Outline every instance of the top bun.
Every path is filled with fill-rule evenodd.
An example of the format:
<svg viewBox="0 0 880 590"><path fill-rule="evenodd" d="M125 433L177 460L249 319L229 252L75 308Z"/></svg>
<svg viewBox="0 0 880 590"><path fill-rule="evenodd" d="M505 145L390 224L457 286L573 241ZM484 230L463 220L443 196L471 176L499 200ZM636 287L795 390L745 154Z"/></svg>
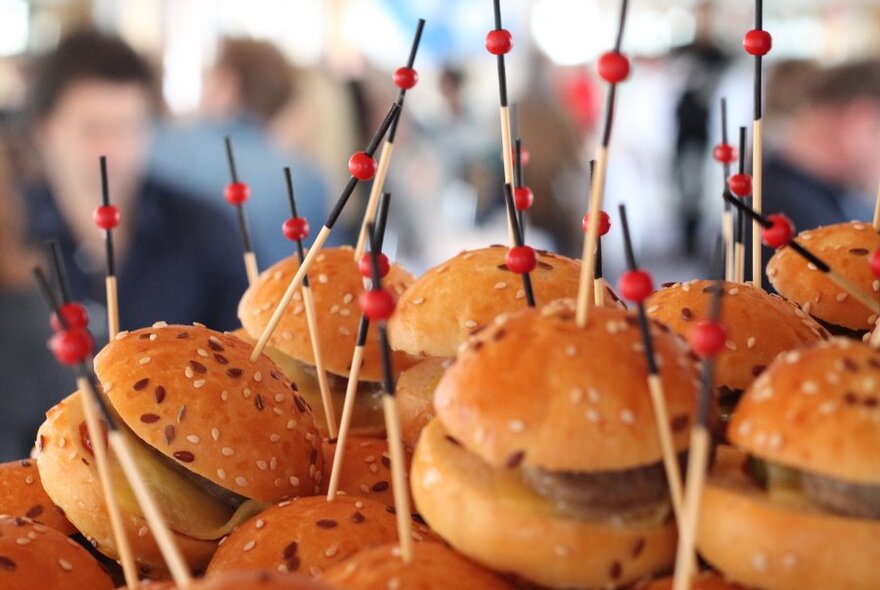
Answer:
<svg viewBox="0 0 880 590"><path fill-rule="evenodd" d="M852 482L873 485L880 485L880 392L880 353L868 346L849 339L838 338L809 349L785 353L756 381L743 397L733 415L728 431L728 438L736 445L757 456L786 465Z"/></svg>
<svg viewBox="0 0 880 590"><path fill-rule="evenodd" d="M322 249L308 273L315 306L321 350L325 368L328 372L348 377L361 314L358 300L365 287L351 247L344 247ZM298 256L292 256L280 261L263 272L255 283L247 289L239 304L238 314L243 326L252 338L259 338L293 277L299 268ZM292 302L283 315L269 342L273 347L303 363L314 365L315 361L300 287L294 293ZM371 323L358 380L379 382L382 378L381 360L375 323ZM398 297L413 283L413 277L395 262L381 284ZM394 369L401 370L408 364L403 354L394 357Z"/></svg>
<svg viewBox="0 0 880 590"><path fill-rule="evenodd" d="M825 275L788 247L777 251L770 260L767 267L767 275L774 288L783 296L801 305L806 312L826 323L856 331L872 330L877 317L860 302L843 291ZM833 269L850 280L862 291L873 294L880 292L880 281L874 277L868 263L868 255L880 246L880 234L874 231L870 223L850 222L803 231L796 237Z"/></svg>
<svg viewBox="0 0 880 590"><path fill-rule="evenodd" d="M294 387L264 354L253 364L249 359L252 347L231 335L215 332L200 326L170 326L160 323L151 328L121 333L95 357L95 370L106 394L119 416L139 438L186 469L242 496L270 503L292 495L306 495L317 492L323 460L321 444L311 411Z"/></svg>
<svg viewBox="0 0 880 590"><path fill-rule="evenodd" d="M492 246L482 249L463 252L426 272L399 300L394 314L389 321L389 337L393 348L407 352L411 355L449 357L454 356L458 347L471 334L488 325L500 313L518 310L526 305L520 276L507 270L505 259L508 248L503 246ZM557 299L576 296L579 286L580 262L562 256L537 250L538 265L530 275L537 304L542 305ZM616 304L618 300L609 288L606 299L609 305Z"/></svg>
<svg viewBox="0 0 880 590"><path fill-rule="evenodd" d="M721 321L725 327L728 338L726 346L715 359L715 385L743 391L782 352L817 342L828 337L827 331L795 305L775 295L771 295L749 283L742 284L724 281L725 294L721 307ZM696 323L708 318L715 281L701 280L673 285L655 292L645 303L648 315L685 337Z"/></svg>
<svg viewBox="0 0 880 590"><path fill-rule="evenodd" d="M442 378L434 396L437 415L451 436L491 465L500 466L516 462L553 471L592 471L625 469L656 463L662 455L647 383L647 369L637 316L620 309L594 308L584 329L575 324L573 303L563 300L538 309L526 309L514 314L499 316L492 326L471 339ZM698 366L682 339L654 323L651 330L672 426L675 449L686 449L697 391Z"/></svg>

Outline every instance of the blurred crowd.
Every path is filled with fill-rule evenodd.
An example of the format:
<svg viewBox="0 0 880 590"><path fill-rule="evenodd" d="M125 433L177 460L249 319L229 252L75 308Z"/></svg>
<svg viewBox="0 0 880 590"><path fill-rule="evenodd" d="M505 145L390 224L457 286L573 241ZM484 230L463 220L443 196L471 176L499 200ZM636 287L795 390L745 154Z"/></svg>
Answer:
<svg viewBox="0 0 880 590"><path fill-rule="evenodd" d="M172 117L161 99L158 69L119 38L85 29L65 37L54 50L18 64L25 95L0 121L0 372L4 377L3 411L0 416L0 461L26 455L43 411L69 392L73 380L47 353L47 311L34 290L30 269L41 261L44 240L60 241L73 297L87 305L97 343L106 341L103 235L91 219L101 195L99 156L107 155L111 201L121 210L122 222L115 234L122 330L160 322L203 323L215 329L236 329L236 304L247 285L234 209L223 201L224 186L231 180L223 139L231 138L239 177L252 189L246 209L260 269L292 253L279 228L288 215L282 168L291 166L300 213L317 229L347 178L346 159L363 148L397 93L387 72L367 71L364 76L347 78L321 68L297 69L272 43L246 38L222 38L214 63L205 72L200 108L185 118ZM717 46L699 29L694 41L664 57L637 60L638 81L621 90L618 117L627 119L613 137L606 210L627 201L643 262L663 281L704 275L720 221L721 170L709 157L719 138L718 101L723 94L731 100L729 137L751 122L751 64ZM447 64L412 92L411 102L433 100L436 109L405 111L386 188L394 195L387 249L417 273L464 248L507 241L497 111L474 105L472 71L464 64ZM827 65L796 61L776 63L767 68L765 210L784 210L800 229L871 216L880 172L880 60ZM582 241L580 218L587 207L587 167L603 117L604 91L586 66L558 68L536 54L516 76L530 81L516 99L514 129L530 155L524 179L537 196L526 216L529 243L578 257ZM331 240L332 244L354 243L369 188L361 186ZM607 247L606 269L620 269L619 247Z"/></svg>

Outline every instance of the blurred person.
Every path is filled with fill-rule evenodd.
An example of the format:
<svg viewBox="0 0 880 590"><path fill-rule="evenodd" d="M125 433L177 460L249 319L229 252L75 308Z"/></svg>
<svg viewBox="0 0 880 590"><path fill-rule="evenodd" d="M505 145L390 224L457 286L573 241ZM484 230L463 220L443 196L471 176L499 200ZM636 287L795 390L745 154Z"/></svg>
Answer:
<svg viewBox="0 0 880 590"><path fill-rule="evenodd" d="M782 211L792 219L798 231L855 219L870 220L873 214L874 198L880 176L880 58L830 67L816 74L801 100L797 102L782 135L774 142L777 146L766 158L763 171L764 210L769 212ZM780 92L798 92L797 88L780 85L772 88ZM782 99L767 98L772 103Z"/></svg>
<svg viewBox="0 0 880 590"><path fill-rule="evenodd" d="M90 310L97 343L106 340L104 237L91 218L101 199L99 156L107 155L111 202L119 208L122 222L114 232L121 329L135 329L162 320L172 323L200 322L219 330L237 327L236 305L246 283L236 228L230 212L199 202L180 190L160 182L145 173L151 130L157 106L153 73L145 60L119 39L84 30L70 36L37 62L27 103L29 132L41 163L43 178L28 185L25 191L29 238L35 244L49 238L58 238L64 253L73 298L84 301Z"/></svg>
<svg viewBox="0 0 880 590"><path fill-rule="evenodd" d="M0 356L0 373L3 377L3 392L0 396L0 462L26 458L34 442L36 432L45 411L74 387L73 376L67 368L57 364L46 349L46 343L51 334L47 307L35 290L31 270L40 260L39 253L26 244L23 209L15 187L17 180L12 172L22 170L19 162L13 162L11 144L5 136L0 138Z"/></svg>
<svg viewBox="0 0 880 590"><path fill-rule="evenodd" d="M776 148L775 142L786 135L793 114L799 111L809 100L811 86L822 71L821 66L816 61L801 59L787 59L776 63L769 69L765 77L764 129L765 141L765 150Z"/></svg>
<svg viewBox="0 0 880 590"><path fill-rule="evenodd" d="M281 224L289 215L283 172L285 165L292 168L299 215L307 217L315 231L323 222L329 207L325 181L313 164L295 152L281 148L270 135L267 128L295 96L294 72L291 65L276 47L268 42L242 38L226 38L221 41L217 61L205 74L200 115L195 121L168 124L158 130L151 155L150 170L157 178L187 189L215 203L227 206L223 198L225 186L231 181L224 140L228 136L232 141L239 180L250 185L250 198L246 204L253 246L261 269L293 253L291 244L281 233Z"/></svg>

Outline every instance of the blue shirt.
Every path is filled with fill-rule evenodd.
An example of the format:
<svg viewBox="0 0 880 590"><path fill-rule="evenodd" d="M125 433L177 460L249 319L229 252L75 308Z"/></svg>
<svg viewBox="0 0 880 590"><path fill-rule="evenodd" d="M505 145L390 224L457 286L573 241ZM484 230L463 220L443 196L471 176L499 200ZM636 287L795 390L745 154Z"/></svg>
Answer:
<svg viewBox="0 0 880 590"><path fill-rule="evenodd" d="M329 208L326 182L313 166L298 155L285 152L272 145L265 133L257 124L245 119L227 121L208 121L160 128L155 135L150 161L151 176L166 182L171 182L213 203L231 208L224 200L224 189L231 179L226 156L224 139L228 135L232 141L239 180L250 185L250 197L245 206L259 268L263 269L294 253L292 245L282 234L281 225L290 215L283 170L285 166L291 166L299 215L308 218L312 231L307 246L325 220Z"/></svg>

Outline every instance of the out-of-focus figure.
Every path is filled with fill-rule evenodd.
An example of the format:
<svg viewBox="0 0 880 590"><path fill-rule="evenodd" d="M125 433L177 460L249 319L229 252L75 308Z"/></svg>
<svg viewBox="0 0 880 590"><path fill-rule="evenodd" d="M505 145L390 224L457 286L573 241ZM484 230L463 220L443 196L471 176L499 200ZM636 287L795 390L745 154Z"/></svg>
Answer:
<svg viewBox="0 0 880 590"><path fill-rule="evenodd" d="M188 194L146 175L146 161L157 102L153 75L145 60L119 39L85 31L73 34L37 62L28 99L29 131L41 162L44 178L28 186L25 192L30 238L35 244L50 237L59 239L65 256L73 298L84 301L92 312L92 328L99 342L106 338L103 232L95 226L92 213L101 201L99 156L108 156L110 199L120 209L122 223L114 232L118 275L120 324L123 329L138 328L161 320L178 323L201 322L218 329L231 329L237 325L236 306L245 284L239 244L231 213L190 198Z"/></svg>
<svg viewBox="0 0 880 590"><path fill-rule="evenodd" d="M260 267L264 268L294 251L281 232L281 224L289 216L283 173L285 165L292 168L300 215L307 217L315 228L320 227L328 208L326 187L323 177L311 163L296 153L280 147L266 129L293 98L296 92L293 68L277 48L269 42L240 38L222 39L216 62L205 75L200 117L196 120L170 124L158 130L151 155L151 171L159 178L187 189L215 203L223 204L224 186L231 181L225 150L224 137L232 139L239 178L250 186L250 197L246 205L254 247Z"/></svg>
<svg viewBox="0 0 880 590"><path fill-rule="evenodd" d="M782 211L792 219L799 230L857 219L869 220L872 215L875 193L880 175L880 60L875 59L838 65L817 72L801 85L771 84L769 91L796 94L788 119L764 165L764 209L769 212ZM783 102L782 97L768 96L768 105Z"/></svg>

